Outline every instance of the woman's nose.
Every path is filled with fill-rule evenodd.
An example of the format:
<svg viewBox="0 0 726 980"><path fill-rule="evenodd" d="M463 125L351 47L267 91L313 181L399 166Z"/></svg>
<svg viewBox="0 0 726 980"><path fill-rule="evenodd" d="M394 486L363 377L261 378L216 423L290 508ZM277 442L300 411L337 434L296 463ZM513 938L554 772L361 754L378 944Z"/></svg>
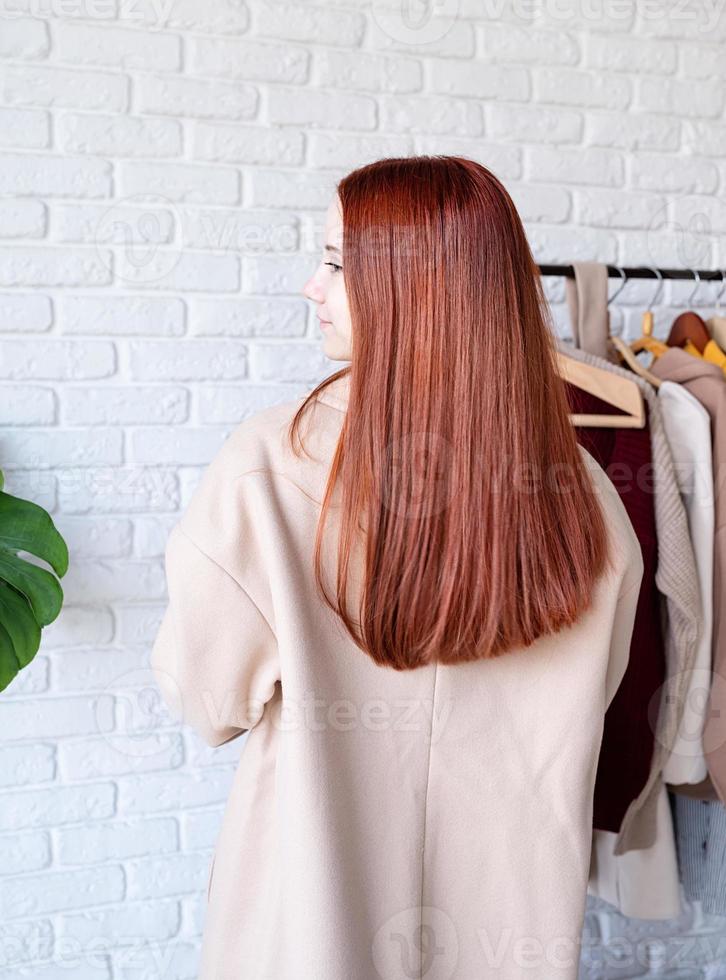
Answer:
<svg viewBox="0 0 726 980"><path fill-rule="evenodd" d="M322 290L319 284L316 280L315 276L312 276L305 284L302 291L305 296L309 299L316 302L322 302L323 298Z"/></svg>

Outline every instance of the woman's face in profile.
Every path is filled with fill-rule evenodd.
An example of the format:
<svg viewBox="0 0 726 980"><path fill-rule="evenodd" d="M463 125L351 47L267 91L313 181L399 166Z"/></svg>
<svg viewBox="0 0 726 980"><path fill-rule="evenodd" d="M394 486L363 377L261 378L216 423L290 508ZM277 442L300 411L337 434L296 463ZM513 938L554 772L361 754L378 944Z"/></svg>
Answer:
<svg viewBox="0 0 726 980"><path fill-rule="evenodd" d="M336 193L327 210L322 255L318 267L303 288L303 294L317 305L317 314L324 341L324 353L333 360L351 360L351 322L344 280L342 251L343 237L342 210L340 200Z"/></svg>

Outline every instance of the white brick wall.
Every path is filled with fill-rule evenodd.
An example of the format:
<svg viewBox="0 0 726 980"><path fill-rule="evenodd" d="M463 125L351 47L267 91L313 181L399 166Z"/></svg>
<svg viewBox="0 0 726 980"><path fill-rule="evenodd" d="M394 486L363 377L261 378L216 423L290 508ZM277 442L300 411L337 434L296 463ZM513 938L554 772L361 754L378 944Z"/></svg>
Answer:
<svg viewBox="0 0 726 980"><path fill-rule="evenodd" d="M0 980L29 975L41 980L193 979L196 967L210 857L241 742L212 750L157 711L147 659L165 602L163 551L168 531L224 437L243 416L300 393L337 367L324 358L312 310L299 291L317 261L322 223L336 180L354 166L386 155L456 152L479 159L506 181L540 263L588 259L628 265L726 266L724 243L726 20L723 5L701 2L445 0L433 6L388 0L206 0L0 0L0 459L8 490L48 508L71 547L64 606L33 663L0 697ZM726 924L688 908L679 922L630 922L591 901L586 926L588 977L726 977ZM655 283L634 282L621 293L612 311L614 329L634 334ZM668 283L656 312L656 332L663 336L693 285ZM562 280L546 281L559 333L569 334ZM719 287L704 286L697 302L712 303Z"/></svg>

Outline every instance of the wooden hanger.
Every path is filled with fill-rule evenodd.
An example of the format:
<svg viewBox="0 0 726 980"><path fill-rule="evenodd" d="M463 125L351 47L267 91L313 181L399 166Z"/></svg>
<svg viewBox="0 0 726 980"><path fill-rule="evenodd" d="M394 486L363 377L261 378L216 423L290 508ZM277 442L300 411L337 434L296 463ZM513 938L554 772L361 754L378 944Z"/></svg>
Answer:
<svg viewBox="0 0 726 980"><path fill-rule="evenodd" d="M642 332L641 337L637 338L628 345L634 354L644 350L651 352L654 356L654 359L660 356L669 349L669 345L659 340L652 335L653 327L653 312L649 310L643 313L642 322Z"/></svg>
<svg viewBox="0 0 726 980"><path fill-rule="evenodd" d="M609 341L622 358L634 372L646 380L656 388L660 386L662 379L657 376L647 369L637 358L630 347L620 337L611 335Z"/></svg>
<svg viewBox="0 0 726 980"><path fill-rule="evenodd" d="M602 368L574 359L557 349L559 373L563 380L621 410L625 415L587 414L570 413L570 418L574 426L585 426L619 428L644 428L646 419L643 394L635 382Z"/></svg>
<svg viewBox="0 0 726 980"><path fill-rule="evenodd" d="M659 340L653 336L653 327L654 319L652 310L648 309L642 315L642 332L641 336L630 343L629 347L634 354L644 350L651 352L655 358L666 352L669 348L669 345ZM650 305L655 305L653 300Z"/></svg>
<svg viewBox="0 0 726 980"><path fill-rule="evenodd" d="M712 338L705 321L695 311L687 311L677 316L672 325L667 342L669 347L684 347L690 342L701 355L706 345Z"/></svg>
<svg viewBox="0 0 726 980"><path fill-rule="evenodd" d="M643 428L646 420L643 395L636 383L615 373L569 356L564 351L557 349L559 373L563 380L619 409L623 414L612 415L571 413L569 417L573 425L578 426L637 428ZM613 295L612 300L625 287L627 279L623 271L619 269L623 281L621 287Z"/></svg>

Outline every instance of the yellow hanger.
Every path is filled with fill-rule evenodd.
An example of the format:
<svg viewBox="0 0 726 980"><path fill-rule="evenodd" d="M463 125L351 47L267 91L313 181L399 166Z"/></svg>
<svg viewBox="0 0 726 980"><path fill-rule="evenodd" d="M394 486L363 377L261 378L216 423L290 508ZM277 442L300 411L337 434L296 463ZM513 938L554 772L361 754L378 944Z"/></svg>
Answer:
<svg viewBox="0 0 726 980"><path fill-rule="evenodd" d="M665 342L659 340L652 335L653 327L653 312L649 310L643 313L642 322L642 333L641 337L637 338L629 345L632 352L637 353L643 350L651 352L656 358L666 352L669 348Z"/></svg>
<svg viewBox="0 0 726 980"><path fill-rule="evenodd" d="M630 347L620 337L611 335L608 339L617 352L621 355L623 361L637 374L646 380L656 388L660 386L662 379L657 376L647 369L637 358Z"/></svg>
<svg viewBox="0 0 726 980"><path fill-rule="evenodd" d="M649 307L642 315L642 335L629 344L630 350L635 354L643 350L653 353L654 359L664 353L669 349L668 345L653 336L654 315L650 307L654 306L663 286L663 278L658 268L653 268L659 280L655 295L651 300Z"/></svg>

